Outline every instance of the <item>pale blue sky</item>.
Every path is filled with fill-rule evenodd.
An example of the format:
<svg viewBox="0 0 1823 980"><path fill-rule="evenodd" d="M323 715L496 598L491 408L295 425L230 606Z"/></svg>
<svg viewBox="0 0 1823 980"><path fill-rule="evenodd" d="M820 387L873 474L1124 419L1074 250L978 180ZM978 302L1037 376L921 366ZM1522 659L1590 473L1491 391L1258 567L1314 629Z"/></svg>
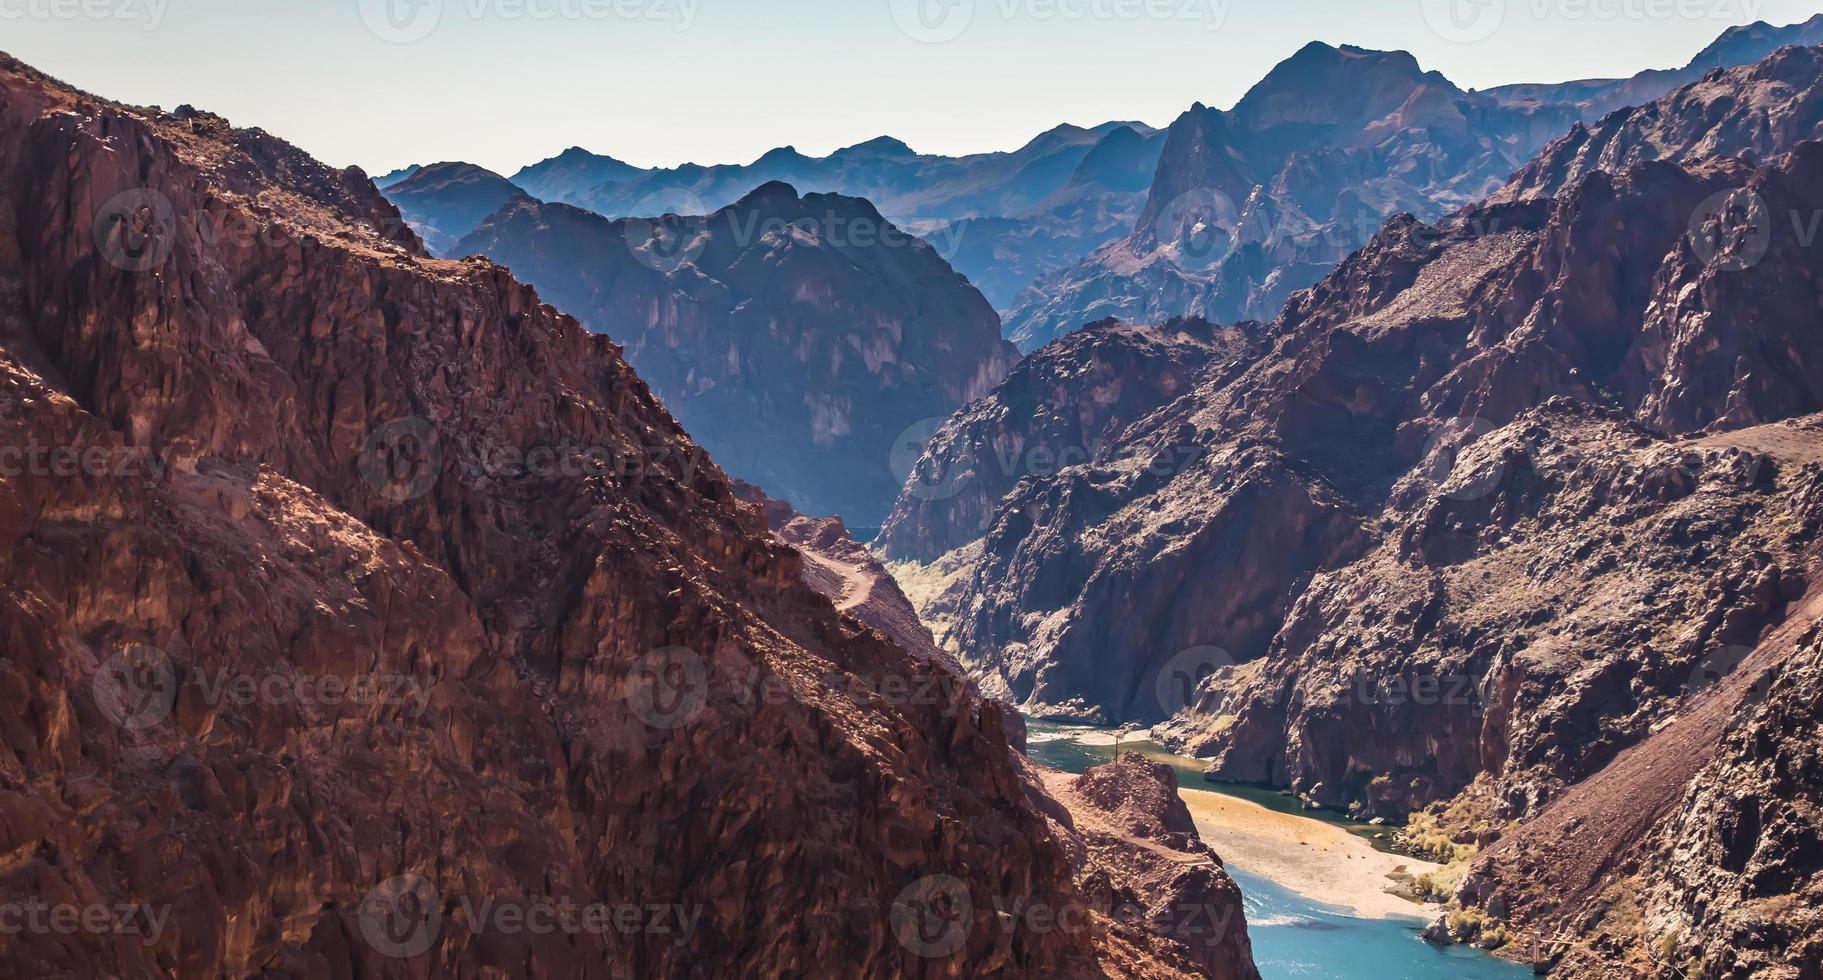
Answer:
<svg viewBox="0 0 1823 980"><path fill-rule="evenodd" d="M885 133L922 151L952 153L1012 148L1057 123L1136 119L1162 127L1195 101L1227 107L1277 62L1311 40L1405 49L1465 87L1627 74L1646 67L1677 67L1730 25L1761 20L1782 24L1807 19L1823 4L1796 0L0 0L0 48L77 86L120 100L171 107L186 102L277 133L336 165L357 163L375 173L411 162L465 159L505 172L575 144L638 164L748 162L770 147L788 143L815 155Z"/></svg>

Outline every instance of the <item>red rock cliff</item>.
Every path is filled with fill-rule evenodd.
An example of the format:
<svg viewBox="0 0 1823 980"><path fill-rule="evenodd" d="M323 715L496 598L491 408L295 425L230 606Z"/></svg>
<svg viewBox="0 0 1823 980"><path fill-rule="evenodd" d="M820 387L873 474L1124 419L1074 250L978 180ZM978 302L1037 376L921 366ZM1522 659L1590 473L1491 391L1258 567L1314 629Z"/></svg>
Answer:
<svg viewBox="0 0 1823 980"><path fill-rule="evenodd" d="M800 559L770 536L604 337L591 336L487 261L432 261L359 171L334 172L270 136L192 111L169 115L89 99L0 55L0 446L22 450L0 460L0 685L10 705L0 729L0 892L8 902L139 911L73 934L46 928L0 937L0 975L1065 977L1095 970L1097 934L1005 928L990 913L996 895L1076 901L1070 866L1027 801L994 705L926 696L941 669L842 618L803 584Z"/></svg>

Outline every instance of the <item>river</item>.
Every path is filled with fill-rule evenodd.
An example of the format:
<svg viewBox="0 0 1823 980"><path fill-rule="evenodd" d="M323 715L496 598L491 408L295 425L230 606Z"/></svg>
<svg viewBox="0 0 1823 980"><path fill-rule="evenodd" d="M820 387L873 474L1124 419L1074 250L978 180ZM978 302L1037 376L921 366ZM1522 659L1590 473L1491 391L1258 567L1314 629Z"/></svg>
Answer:
<svg viewBox="0 0 1823 980"><path fill-rule="evenodd" d="M1254 955L1263 980L1510 980L1531 976L1531 970L1474 950L1454 948L1440 950L1421 940L1422 911L1415 907L1413 919L1362 919L1304 897L1284 883L1270 881L1229 860L1228 869L1242 890ZM1386 846L1387 832L1329 815L1303 813L1296 802L1271 791L1204 782L1196 761L1175 757L1152 742L1126 738L1120 747L1175 766L1181 785L1224 793L1321 822L1346 824L1349 830ZM1081 741L1078 736L1106 734L1094 729L1028 720L1032 738L1028 753L1034 761L1073 773L1113 758L1113 746Z"/></svg>

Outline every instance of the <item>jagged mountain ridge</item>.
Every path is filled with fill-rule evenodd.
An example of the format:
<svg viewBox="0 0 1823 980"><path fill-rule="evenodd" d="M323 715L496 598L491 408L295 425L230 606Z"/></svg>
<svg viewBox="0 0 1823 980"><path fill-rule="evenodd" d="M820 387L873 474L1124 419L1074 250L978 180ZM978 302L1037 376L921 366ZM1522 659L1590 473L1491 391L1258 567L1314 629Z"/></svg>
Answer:
<svg viewBox="0 0 1823 980"><path fill-rule="evenodd" d="M1230 111L1196 105L1172 124L1145 206L1129 236L1035 287L1035 298L1007 316L1006 335L1027 351L1090 321L1112 316L1131 322L1155 322L1174 315L1199 315L1218 322L1270 318L1293 291L1308 285L1367 239L1385 218L1403 210L1434 217L1489 194L1552 136L1567 128L1572 116L1557 107L1509 106L1460 90L1438 73L1423 71L1410 54L1312 43L1276 67Z"/></svg>
<svg viewBox="0 0 1823 980"><path fill-rule="evenodd" d="M434 260L359 170L333 171L270 136L194 110L168 115L92 99L0 55L0 417L10 444L69 448L135 464L8 472L1 501L0 672L17 708L0 739L0 809L15 858L0 875L4 895L165 908L170 926L147 941L26 931L0 946L7 975L452 975L501 970L524 976L927 975L945 962L895 938L894 905L925 874L948 874L973 893L1082 900L1009 755L1000 708L968 696L949 704L888 700L884 679L933 679L937 670L847 618L803 583L800 556L773 540L605 338L590 335L491 262ZM994 976L1186 976L1109 937L1005 930L979 916L954 953ZM696 911L687 929L578 932L495 927L457 913L464 898L512 904L619 902ZM388 677L413 697L225 699L208 685L219 676L278 679L287 693L327 678ZM666 664L703 670L697 707L655 696L646 658L668 651ZM587 471L507 462L539 449L567 462L600 450L638 465ZM402 880L422 906L376 901ZM755 678L788 696L753 700Z"/></svg>
<svg viewBox="0 0 1823 980"><path fill-rule="evenodd" d="M1757 63L1782 47L1792 45L1813 46L1823 42L1823 13L1800 23L1779 27L1761 21L1728 29L1682 68L1647 70L1625 79L1587 79L1554 84L1519 84L1489 88L1481 91L1504 101L1527 101L1570 105L1577 109L1585 122L1592 122L1620 108L1653 102L1668 92L1697 81L1710 71Z"/></svg>
<svg viewBox="0 0 1823 980"><path fill-rule="evenodd" d="M1728 30L1680 71L1645 71L1629 79L1461 92L1436 73L1424 74L1404 52L1379 53L1312 45L1285 63L1234 109L1240 121L1198 105L1172 125L1176 147L1167 146L1146 208L1130 233L1074 267L1045 278L1005 319L1008 337L1027 352L1084 323L1112 316L1131 322L1155 322L1174 315L1197 314L1221 322L1274 317L1292 292L1312 284L1376 231L1383 220L1402 210L1433 221L1455 208L1478 202L1577 119L1590 120L1619 105L1649 102L1711 70L1755 63L1781 46L1823 41L1823 14L1804 23L1776 29L1762 23ZM1334 122L1350 107L1361 132L1341 134L1341 144L1353 139L1355 153L1330 146L1322 128L1299 125L1304 114ZM1280 138L1263 145L1290 158L1267 153L1262 161L1248 144L1274 106L1291 107Z"/></svg>
<svg viewBox="0 0 1823 980"><path fill-rule="evenodd" d="M728 470L809 513L842 515L853 527L877 528L897 490L900 476L892 470L895 439L916 423L945 417L987 391L1012 368L1017 353L1001 339L992 306L925 243L895 228L865 201L830 195L803 195L785 184L767 184L735 204L706 217L612 221L582 209L521 199L488 219L459 249L499 260L592 328L614 338L657 393Z"/></svg>
<svg viewBox="0 0 1823 980"><path fill-rule="evenodd" d="M1553 142L1489 200L1496 203L1556 196L1594 171L1616 172L1650 159L1688 163L1723 154L1751 154L1764 159L1807 139L1823 138L1823 48L1795 46L1779 49L1763 61L1746 66L1717 70L1661 99L1633 108L1617 110L1590 126L1579 125ZM1823 15L1815 22L1823 29Z"/></svg>
<svg viewBox="0 0 1823 980"><path fill-rule="evenodd" d="M726 207L766 182L786 182L808 193L829 193L865 198L895 222L929 240L1000 308L1010 307L1039 274L1071 264L1124 230L1143 200L1144 186L1134 174L1149 178L1164 139L1141 123L1123 122L1088 128L1065 125L1041 134L1017 150L952 157L917 153L898 140L883 137L814 158L788 146L774 149L748 165L685 166L645 171L576 148L521 170L511 178L539 199L583 207L609 217L650 217L669 212L701 215Z"/></svg>

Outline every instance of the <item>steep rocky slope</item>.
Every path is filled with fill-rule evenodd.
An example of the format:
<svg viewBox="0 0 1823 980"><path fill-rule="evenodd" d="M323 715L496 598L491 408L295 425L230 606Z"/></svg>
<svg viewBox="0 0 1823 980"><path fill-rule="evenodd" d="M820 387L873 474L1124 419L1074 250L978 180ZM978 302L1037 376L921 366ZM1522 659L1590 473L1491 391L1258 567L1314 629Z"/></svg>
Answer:
<svg viewBox="0 0 1823 980"><path fill-rule="evenodd" d="M1802 976L1815 932L1797 908L1818 888L1811 767L1817 738L1801 721L1799 693L1767 703L1760 678L1810 678L1823 521L1823 259L1809 219L1823 212L1823 151L1802 126L1771 126L1762 160L1655 161L1581 175L1561 196L1467 208L1433 227L1402 215L1262 330L1269 347L1233 376L1217 376L1122 433L1126 460L1090 463L1016 485L991 519L947 599L958 653L998 675L982 682L1042 713L1152 722L1170 743L1210 759L1214 777L1287 787L1312 803L1393 820L1446 803L1462 847L1483 847L1440 934L1561 961L1562 976L1697 976ZM1733 96L1671 95L1661 111L1777 119L1819 69L1810 52L1792 48L1755 69L1712 76L1696 87L1733 83ZM1133 462L1186 442L1202 449L1188 466L1161 475Z"/></svg>
<svg viewBox="0 0 1823 980"><path fill-rule="evenodd" d="M387 186L384 192L434 255L451 258L461 239L472 232L485 219L516 198L525 196L525 192L499 175L467 163L440 163L417 169L397 182Z"/></svg>
<svg viewBox="0 0 1823 980"><path fill-rule="evenodd" d="M1784 47L1762 62L1712 73L1657 100L1609 114L1591 126L1579 125L1552 143L1490 199L1492 203L1554 197L1595 171L1616 172L1650 159L1689 163L1721 154L1750 154L1762 158L1782 152L1804 140L1823 137L1823 47ZM1816 22L1823 33L1823 14Z"/></svg>
<svg viewBox="0 0 1823 980"><path fill-rule="evenodd" d="M1180 950L1192 957L1194 972L1223 980L1256 980L1240 891L1224 869L1222 859L1200 837L1188 808L1178 794L1176 775L1170 767L1129 753L1077 776L1037 768L1030 774L1043 790L1035 799L1057 822L1072 856L1079 884L1097 905L1109 908L1115 921L1143 939L1153 935L1173 941L1161 951L1167 956Z"/></svg>
<svg viewBox="0 0 1823 980"><path fill-rule="evenodd" d="M1644 739L1480 855L1457 896L1457 910L1433 927L1431 935L1486 943L1488 935L1504 933L1514 954L1551 968L1551 975L1574 978L1807 977L1817 968L1820 926L1814 909L1823 884L1823 819L1818 812L1818 737L1816 727L1819 621L1823 605L1814 594L1754 648L1739 648L1693 672L1683 703ZM1774 432L1747 437L1776 452L1791 450L1793 441ZM1817 520L1818 453L1810 452L1811 520Z"/></svg>
<svg viewBox="0 0 1823 980"><path fill-rule="evenodd" d="M1172 124L1144 209L1129 235L1078 265L1036 285L1034 298L1007 316L1007 335L1027 351L1088 322L1111 316L1138 323L1195 313L1219 322L1272 317L1292 291L1310 285L1339 260L1364 243L1386 217L1405 210L1430 219L1487 195L1574 118L1566 109L1535 104L1514 106L1460 90L1437 72L1424 72L1410 54L1311 44L1278 66L1228 112L1197 105Z"/></svg>
<svg viewBox="0 0 1823 980"><path fill-rule="evenodd" d="M1112 320L1091 325L1057 340L1029 356L994 390L949 418L926 444L874 545L890 559L930 562L985 535L1004 495L1026 476L1048 476L1075 465L1099 459L1112 447L1120 447L1122 429L1187 393L1213 372L1236 369L1255 348L1246 328L1218 328L1197 318L1150 326L1128 326Z"/></svg>
<svg viewBox="0 0 1823 980"><path fill-rule="evenodd" d="M899 488L891 463L900 435L923 420L942 418L991 389L1012 368L1017 353L999 338L998 320L986 300L928 246L887 222L867 202L833 195L798 195L789 185L768 184L712 216L612 221L578 208L520 200L487 220L460 248L504 263L561 307L625 346L627 357L688 428L731 473L778 494L806 513L839 514L856 528L878 527Z"/></svg>
<svg viewBox="0 0 1823 980"><path fill-rule="evenodd" d="M12 705L0 730L0 896L77 910L79 929L29 928L0 938L0 972L10 976L1183 976L1100 933L1010 928L992 916L989 896L1080 902L1071 864L1029 802L993 703L912 696L943 671L848 620L804 584L800 558L773 539L604 337L590 335L488 261L434 261L359 171L331 171L274 138L203 113L163 114L93 100L0 58L0 445L43 449L8 458L0 501L0 679ZM976 897L972 919L926 901L933 878ZM954 945L920 945L935 914Z"/></svg>
<svg viewBox="0 0 1823 980"><path fill-rule="evenodd" d="M1823 409L1816 373L1814 253L1787 230L1750 266L1728 251L1706 264L1688 218L1713 194L1744 185L1775 213L1816 208L1812 171L1823 155L1809 143L1787 164L1757 171L1732 161L1691 170L1651 163L1617 178L1597 173L1561 200L1472 210L1440 229L1401 219L1267 328L1277 347L1233 379L1217 379L1126 433L1123 462L1089 464L1023 483L1004 499L987 536L957 639L968 659L995 663L1018 698L1056 709L1154 721L1182 706L1158 703L1157 677L1177 652L1215 646L1239 664L1284 654L1291 603L1314 574L1391 550L1399 561L1413 552L1398 528L1418 519L1441 522L1427 561L1455 563L1477 553L1476 521L1448 496L1432 504L1424 494L1456 446L1513 423L1558 393L1619 411L1650 431L1670 435L1769 422ZM1148 471L1149 456L1184 443L1202 448L1175 472ZM1300 790L1324 780L1338 799L1352 791L1319 777L1292 780Z"/></svg>

